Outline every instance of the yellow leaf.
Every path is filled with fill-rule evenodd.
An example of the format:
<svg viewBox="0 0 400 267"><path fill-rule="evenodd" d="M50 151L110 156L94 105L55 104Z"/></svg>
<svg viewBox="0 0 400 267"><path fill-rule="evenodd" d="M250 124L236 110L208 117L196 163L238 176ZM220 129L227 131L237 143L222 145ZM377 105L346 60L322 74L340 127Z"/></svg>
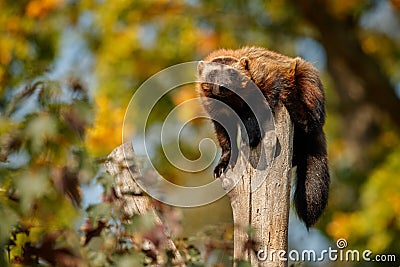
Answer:
<svg viewBox="0 0 400 267"><path fill-rule="evenodd" d="M34 18L38 18L46 16L49 12L59 7L60 7L63 2L63 0L34 0L32 1L31 1L27 4L25 12L28 17Z"/></svg>
<svg viewBox="0 0 400 267"><path fill-rule="evenodd" d="M333 218L329 224L327 226L327 233L335 239L343 238L348 239L350 235L350 232L347 226L349 221L349 215L345 213L339 212L335 214L334 214Z"/></svg>
<svg viewBox="0 0 400 267"><path fill-rule="evenodd" d="M96 98L97 112L95 121L92 128L88 129L86 139L86 143L88 147L90 153L96 156L102 156L109 153L116 147L122 143L122 128L125 111L122 107L115 107L109 100L106 95L102 94Z"/></svg>

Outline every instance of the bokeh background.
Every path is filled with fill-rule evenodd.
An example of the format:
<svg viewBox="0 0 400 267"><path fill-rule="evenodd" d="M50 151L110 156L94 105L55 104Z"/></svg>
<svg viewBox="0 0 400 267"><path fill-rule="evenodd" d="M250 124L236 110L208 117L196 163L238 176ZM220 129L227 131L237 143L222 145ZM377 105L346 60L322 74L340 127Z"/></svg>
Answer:
<svg viewBox="0 0 400 267"><path fill-rule="evenodd" d="M211 51L220 48L237 48L247 45L261 46L293 57L299 56L313 63L319 70L326 90L327 108L326 130L332 185L328 208L319 222L309 233L292 213L290 227L290 248L323 250L335 246L337 238L346 238L349 249L370 250L375 254L394 254L398 261L383 263L372 262L367 266L399 266L400 260L400 0L277 0L267 1L223 0L211 1L189 0L184 1L72 0L0 0L0 226L1 266L18 265L109 266L132 266L143 263L145 257L132 240L147 231L144 220L136 219L136 229L129 229L118 221L118 213L110 208L112 178L104 174L100 166L104 157L120 144L124 114L133 93L149 77L174 64L201 59ZM170 223L173 235L187 251L193 266L230 266L229 256L232 239L232 218L228 200L224 198L204 207L185 209L162 208ZM185 86L164 97L149 122L149 127L159 127L168 112L176 105L197 96L194 86ZM163 175L178 183L194 185L212 180L211 168L198 177L184 176L167 163L159 145L153 145L153 154L157 167ZM195 121L189 125L181 141L183 153L191 160L200 156L196 141L206 136L213 138L212 129L207 121ZM326 262L313 264L320 266L365 266L365 262ZM98 229L95 242L82 242L88 232ZM195 108L182 111L181 120L202 110ZM98 223L105 218L107 227Z"/></svg>

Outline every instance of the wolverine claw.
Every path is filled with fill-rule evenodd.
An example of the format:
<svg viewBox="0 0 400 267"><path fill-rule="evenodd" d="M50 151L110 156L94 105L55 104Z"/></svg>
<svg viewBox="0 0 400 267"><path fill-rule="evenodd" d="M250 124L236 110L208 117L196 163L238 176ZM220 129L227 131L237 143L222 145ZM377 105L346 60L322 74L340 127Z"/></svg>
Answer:
<svg viewBox="0 0 400 267"><path fill-rule="evenodd" d="M222 161L218 163L214 170L214 179L221 177L228 169L233 169L235 165L235 162L228 162Z"/></svg>
<svg viewBox="0 0 400 267"><path fill-rule="evenodd" d="M225 165L227 164L223 163L220 163L215 167L214 172L214 177L215 179L221 177L226 169Z"/></svg>
<svg viewBox="0 0 400 267"><path fill-rule="evenodd" d="M216 169L214 171L214 178L216 179L220 177L221 177L224 172L224 169L220 168Z"/></svg>

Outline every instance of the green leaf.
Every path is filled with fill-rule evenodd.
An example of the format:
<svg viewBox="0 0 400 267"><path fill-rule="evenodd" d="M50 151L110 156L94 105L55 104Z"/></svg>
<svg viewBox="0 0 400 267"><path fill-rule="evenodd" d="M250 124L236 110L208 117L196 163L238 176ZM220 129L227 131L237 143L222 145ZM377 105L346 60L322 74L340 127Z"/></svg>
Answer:
<svg viewBox="0 0 400 267"><path fill-rule="evenodd" d="M29 119L26 126L25 133L29 140L30 148L30 152L31 150L34 154L38 154L45 149L45 147L47 140L55 138L58 132L58 127L57 129L58 122L56 118L49 114L45 113L41 113Z"/></svg>
<svg viewBox="0 0 400 267"><path fill-rule="evenodd" d="M140 232L145 232L150 230L154 228L155 227L154 220L154 215L150 212L147 213L142 215L134 215L131 219L129 223L124 223L124 226L127 232L135 233Z"/></svg>
<svg viewBox="0 0 400 267"><path fill-rule="evenodd" d="M123 267L142 266L143 266L144 259L144 255L141 253L134 252L132 255L126 254L128 255L119 256L121 257L116 258L116 266Z"/></svg>
<svg viewBox="0 0 400 267"><path fill-rule="evenodd" d="M112 218L112 212L113 208L111 204L109 203L100 203L98 204L90 205L86 210L87 213L94 225L94 227L97 227L96 223L100 220L106 219L107 220L111 218Z"/></svg>
<svg viewBox="0 0 400 267"><path fill-rule="evenodd" d="M48 171L46 168L32 169L34 168L21 172L15 179L15 186L21 197L21 208L23 212L27 212L31 208L34 201L36 199L51 191L51 186L48 179Z"/></svg>
<svg viewBox="0 0 400 267"><path fill-rule="evenodd" d="M251 266L250 262L249 262L245 260L239 260L235 263L238 264L235 266L240 267L251 267Z"/></svg>
<svg viewBox="0 0 400 267"><path fill-rule="evenodd" d="M0 224L0 247L6 240L6 239L10 238L11 228L16 225L19 219L18 215L14 210L10 209L7 207L0 204L0 219L1 217Z"/></svg>

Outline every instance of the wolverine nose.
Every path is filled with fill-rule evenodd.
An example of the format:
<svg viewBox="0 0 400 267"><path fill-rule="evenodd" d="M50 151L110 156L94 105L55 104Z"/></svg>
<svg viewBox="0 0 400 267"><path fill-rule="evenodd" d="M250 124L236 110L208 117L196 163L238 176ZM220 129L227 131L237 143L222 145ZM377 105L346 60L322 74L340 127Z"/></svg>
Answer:
<svg viewBox="0 0 400 267"><path fill-rule="evenodd" d="M218 85L214 85L212 91L214 95L226 95L231 93L231 91L228 86Z"/></svg>

